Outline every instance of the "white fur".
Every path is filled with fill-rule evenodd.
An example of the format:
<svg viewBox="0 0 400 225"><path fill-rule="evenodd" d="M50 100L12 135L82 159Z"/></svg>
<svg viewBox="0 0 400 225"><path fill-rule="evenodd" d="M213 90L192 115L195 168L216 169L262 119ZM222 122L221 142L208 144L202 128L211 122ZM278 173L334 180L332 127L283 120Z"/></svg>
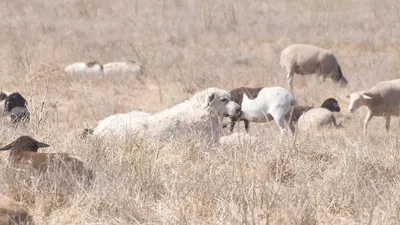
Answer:
<svg viewBox="0 0 400 225"><path fill-rule="evenodd" d="M146 112L140 111L133 111L128 113L123 113L117 114L107 117L99 122L97 126L93 131L93 135L100 135L120 133L135 131L131 129L136 127L136 130L141 130L146 129L147 119L151 114Z"/></svg>
<svg viewBox="0 0 400 225"><path fill-rule="evenodd" d="M140 63L133 61L130 61L126 62L112 62L104 64L104 74L107 75L114 75L112 74L118 75L122 75L126 74L133 75L142 75L143 71L143 69Z"/></svg>
<svg viewBox="0 0 400 225"><path fill-rule="evenodd" d="M336 58L333 53L329 50L324 49L316 46L304 44L291 44L281 51L280 62L282 68L286 70L287 76L287 82L290 90L293 90L293 86L292 81L295 73L300 73L304 75L317 73L319 75L323 77L323 81L327 77L331 78L341 73L340 66ZM343 86L347 85L347 81L344 77L337 81Z"/></svg>
<svg viewBox="0 0 400 225"><path fill-rule="evenodd" d="M94 65L90 66L88 66L88 63L82 62L75 62L65 67L65 72L68 74L77 74L75 73L89 74L102 75L104 74L102 65L96 62Z"/></svg>
<svg viewBox="0 0 400 225"><path fill-rule="evenodd" d="M251 99L245 94L244 94L242 103L241 108L242 112L240 116L241 119L246 119L252 122L266 122L274 119L280 130L281 134L286 133L284 122L285 118L285 115L289 114L295 103L295 99L291 92L281 87L265 87L260 91L256 99ZM289 125L292 132L294 132L294 126L291 120L289 118Z"/></svg>
<svg viewBox="0 0 400 225"><path fill-rule="evenodd" d="M368 108L368 112L365 118L364 123L364 133L366 133L367 126L369 121L371 120L373 116L378 116L385 117L386 122L385 127L387 131L389 131L390 121L391 116L400 117L400 79L393 79L395 80L383 81L378 83L368 90L360 91L352 93L346 97L350 99L349 110L350 113L354 113L359 107L365 106Z"/></svg>
<svg viewBox="0 0 400 225"><path fill-rule="evenodd" d="M100 121L99 125L94 130L93 134L108 134L101 132L110 128L114 131L120 131L119 127L124 127L127 131L134 132L141 135L146 135L160 141L163 141L173 137L177 137L194 132L201 140L210 141L214 143L219 143L220 133L220 121L222 121L222 117L227 115L234 116L239 112L240 106L231 100L230 92L216 88L209 88L196 94L187 100L172 107L153 114L140 114L134 113L135 118L128 116L115 116L119 118L115 120L114 116L104 119L107 121ZM122 134L118 132L112 132L112 134ZM114 121L120 122L117 126Z"/></svg>
<svg viewBox="0 0 400 225"><path fill-rule="evenodd" d="M337 125L335 114L335 113L325 108L312 108L301 115L298 120L298 129L304 131L324 128L332 126L336 127Z"/></svg>

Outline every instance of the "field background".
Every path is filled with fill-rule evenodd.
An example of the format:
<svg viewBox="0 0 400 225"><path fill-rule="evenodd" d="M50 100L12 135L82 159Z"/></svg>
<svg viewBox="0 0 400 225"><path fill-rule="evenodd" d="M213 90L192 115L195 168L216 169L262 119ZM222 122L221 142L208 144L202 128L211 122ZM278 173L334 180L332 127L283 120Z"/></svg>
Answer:
<svg viewBox="0 0 400 225"><path fill-rule="evenodd" d="M0 144L5 145L21 135L29 135L52 146L42 152L68 152L78 156L97 172L94 188L88 190L74 184L57 186L57 176L38 184L34 178L19 179L7 163L8 152L0 153L0 193L9 195L26 203L37 224L353 224L400 224L400 163L398 118L393 119L390 133L385 132L383 118L375 118L371 121L368 134L363 138L361 131L365 108L351 115L347 113L348 103L344 97L351 92L366 89L380 81L399 77L400 4L393 0L279 0L201 0L180 0L166 1L142 0L30 1L14 0L0 2L1 21L0 46L0 88L4 91L17 91L27 98L32 114L32 122L25 127L10 130L7 121L1 121ZM330 49L336 54L349 85L342 89L329 80L322 84L315 77L294 77L295 94L299 104L320 105L327 97L336 97L340 102L342 110L338 116L343 122L343 129L301 135L279 142L277 126L273 122L266 124L251 124L251 134L261 139L259 144L242 143L236 146L215 148L199 147L190 140L177 140L163 146L152 142L131 137L110 141L88 139L83 141L78 137L83 128L95 126L97 121L109 115L139 109L154 112L173 105L189 97L196 91L214 86L228 90L242 86L286 86L285 72L279 67L279 52L290 43L307 43ZM73 62L93 60L103 63L126 60L137 60L145 66L146 78L124 77L67 76L63 71L64 66Z"/></svg>

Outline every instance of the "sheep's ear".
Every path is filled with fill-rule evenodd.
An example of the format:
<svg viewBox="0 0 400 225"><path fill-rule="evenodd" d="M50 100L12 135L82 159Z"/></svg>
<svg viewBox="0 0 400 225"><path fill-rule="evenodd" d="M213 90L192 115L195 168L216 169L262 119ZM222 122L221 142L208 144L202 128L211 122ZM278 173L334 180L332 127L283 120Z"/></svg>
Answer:
<svg viewBox="0 0 400 225"><path fill-rule="evenodd" d="M363 99L366 99L371 100L372 98L370 94L366 93L362 94Z"/></svg>
<svg viewBox="0 0 400 225"><path fill-rule="evenodd" d="M12 148L13 144L11 144L13 143L9 144L1 148L0 147L0 151L10 150Z"/></svg>
<svg viewBox="0 0 400 225"><path fill-rule="evenodd" d="M202 100L201 98L201 105L204 109L205 108L214 100L215 96L215 95L213 92L210 96L210 94L204 96Z"/></svg>
<svg viewBox="0 0 400 225"><path fill-rule="evenodd" d="M49 145L41 142L37 142L37 146L38 148L49 147Z"/></svg>

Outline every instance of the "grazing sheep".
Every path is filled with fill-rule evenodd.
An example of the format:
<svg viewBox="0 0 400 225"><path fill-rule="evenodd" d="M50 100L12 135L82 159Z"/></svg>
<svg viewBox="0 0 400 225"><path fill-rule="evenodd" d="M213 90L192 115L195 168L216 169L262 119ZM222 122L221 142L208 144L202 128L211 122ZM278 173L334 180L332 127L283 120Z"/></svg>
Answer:
<svg viewBox="0 0 400 225"><path fill-rule="evenodd" d="M364 121L364 135L366 132L367 126L369 121L375 116L385 117L386 122L385 125L386 131L389 131L390 122L391 116L400 117L400 79L393 79L395 80L383 81L378 83L368 90L360 91L352 93L346 97L350 99L349 109L348 109L350 113L354 113L356 110L362 106L366 106L368 109L368 111Z"/></svg>
<svg viewBox="0 0 400 225"><path fill-rule="evenodd" d="M328 127L332 125L336 127L338 126L334 112L340 112L340 108L339 104L336 99L332 98L329 98L323 102L322 106L318 108L314 108L310 109L302 114L299 118L298 121L298 129L303 131L305 130L318 129Z"/></svg>
<svg viewBox="0 0 400 225"><path fill-rule="evenodd" d="M289 87L292 92L293 88L292 81L295 73L302 75L314 74L315 73L322 77L324 82L327 77L332 79L335 83L339 83L342 87L346 86L348 83L341 70L341 68L336 58L333 53L329 50L323 49L319 47L311 45L303 44L291 44L282 50L280 60L281 67L286 70L287 76L287 82Z"/></svg>
<svg viewBox="0 0 400 225"><path fill-rule="evenodd" d="M172 107L150 115L142 112L134 112L136 117L132 118L132 112L121 116L116 115L107 118L100 122L98 126L94 129L93 134L98 136L106 134L121 134L120 131L126 130L132 132L147 135L159 141L164 141L170 138L180 136L194 132L203 140L208 141L212 140L213 143L219 143L220 133L220 123L224 116L236 116L240 111L240 106L231 100L231 95L227 91L216 88L209 88L195 94L187 100Z"/></svg>
<svg viewBox="0 0 400 225"><path fill-rule="evenodd" d="M12 225L10 224L29 225L34 224L32 217L28 212L25 205L10 198L4 195L0 195L0 225Z"/></svg>
<svg viewBox="0 0 400 225"><path fill-rule="evenodd" d="M19 167L25 167L32 168L40 172L45 172L48 170L52 171L56 171L60 168L62 168L77 176L77 177L87 179L88 181L92 180L94 176L93 171L85 167L84 163L78 159L69 155L65 153L38 153L38 148L50 147L49 145L35 140L29 136L21 136L11 143L1 148L0 147L0 151L11 150L9 156L9 161L12 166Z"/></svg>
<svg viewBox="0 0 400 225"><path fill-rule="evenodd" d="M11 117L11 122L14 123L25 122L29 122L30 118L30 113L27 107L27 102L23 96L19 93L18 92L14 92L6 97L4 100L4 113L9 116Z"/></svg>
<svg viewBox="0 0 400 225"><path fill-rule="evenodd" d="M103 69L103 65L100 64L100 63L93 61L91 62L86 62L88 63L82 62L76 62L69 65L65 67L65 72L68 74L78 74L76 73L89 74L102 75L104 74Z"/></svg>
<svg viewBox="0 0 400 225"><path fill-rule="evenodd" d="M241 120L245 122L245 129L248 133L249 126L249 122L266 122L274 119L278 126L282 135L286 132L284 124L286 113L292 115L295 102L294 97L291 92L281 87L261 87L257 88L241 87L230 91L233 100L241 106L241 110L240 115L231 117L231 122L230 131L232 132L235 125L236 121ZM290 115L288 121L291 132L294 133L295 129Z"/></svg>
<svg viewBox="0 0 400 225"><path fill-rule="evenodd" d="M104 65L104 74L107 75L123 75L127 74L132 75L143 75L143 68L141 64L135 61L128 61L126 62L113 62L105 64Z"/></svg>
<svg viewBox="0 0 400 225"><path fill-rule="evenodd" d="M340 111L340 109L339 105L336 99L332 98L328 98L322 103L321 108L325 108L331 110L329 111L338 112ZM292 119L295 122L297 122L301 115L309 110L315 108L312 106L307 106L295 105L293 112ZM285 115L285 120L288 121L290 116L290 114L286 114L288 115Z"/></svg>

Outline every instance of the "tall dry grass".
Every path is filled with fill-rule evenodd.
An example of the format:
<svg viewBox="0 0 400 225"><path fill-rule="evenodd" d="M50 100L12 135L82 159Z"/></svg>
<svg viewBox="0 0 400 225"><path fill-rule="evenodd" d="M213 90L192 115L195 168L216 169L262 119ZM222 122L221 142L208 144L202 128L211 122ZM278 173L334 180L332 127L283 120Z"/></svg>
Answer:
<svg viewBox="0 0 400 225"><path fill-rule="evenodd" d="M371 122L369 132L365 137L360 135L364 109L350 116L346 111L348 104L343 97L350 92L370 87L378 81L399 77L399 6L395 0L372 1L338 0L247 1L243 0L219 1L176 0L172 1L126 0L49 1L39 0L25 1L0 1L1 22L0 47L0 87L6 91L18 91L27 97L32 114L32 122L25 127L11 129L6 121L1 121L0 142L3 146L23 134L52 145L43 152L66 152L79 156L97 172L94 186L88 189L75 182L67 182L60 176L39 177L10 167L7 162L8 152L0 153L0 192L26 203L37 224L394 224L400 224L399 152L397 119L393 119L391 133L385 133L382 119L374 118ZM111 114L138 109L154 112L174 104L188 97L195 91L214 86L229 90L241 86L286 86L285 74L279 65L279 52L290 43L309 43L333 50L337 56L350 85L342 90L330 81L320 84L315 77L294 77L296 97L300 103L319 105L328 97L338 98L342 106L341 117L345 119L343 128L316 134L300 134L294 143L292 138L279 140L276 124L251 124L251 134L258 137L261 141L253 144L244 143L231 147L200 147L189 138L160 144L130 136L112 140L82 139L78 137L83 128L95 126L97 121ZM140 61L146 68L147 79L140 81L132 77L113 77L67 76L62 71L63 66L72 62L94 60L105 62L131 59Z"/></svg>

